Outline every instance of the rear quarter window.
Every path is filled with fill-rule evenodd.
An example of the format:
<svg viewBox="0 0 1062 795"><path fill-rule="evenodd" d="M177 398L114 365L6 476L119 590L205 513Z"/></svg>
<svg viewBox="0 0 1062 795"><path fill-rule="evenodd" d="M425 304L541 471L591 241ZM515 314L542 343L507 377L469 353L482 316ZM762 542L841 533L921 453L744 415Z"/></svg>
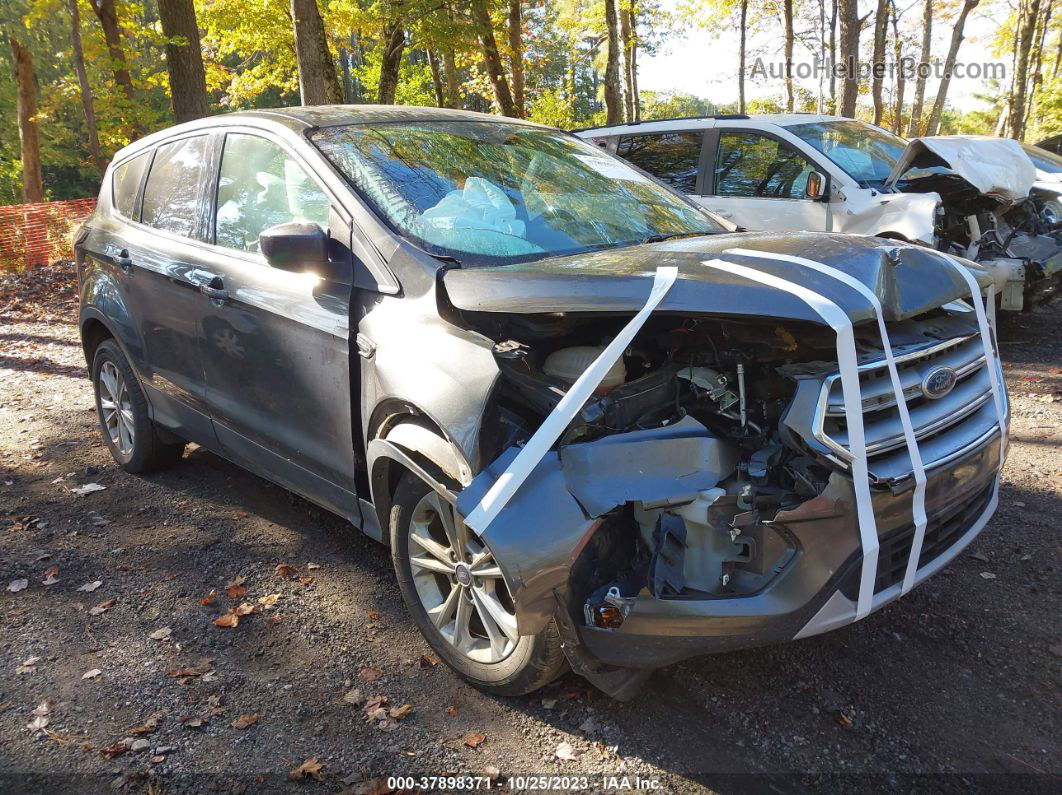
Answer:
<svg viewBox="0 0 1062 795"><path fill-rule="evenodd" d="M196 232L200 208L208 167L208 135L187 138L159 146L155 155L144 191L142 206L142 223L186 237L192 237Z"/></svg>
<svg viewBox="0 0 1062 795"><path fill-rule="evenodd" d="M132 158L126 161L114 169L112 177L112 187L113 205L119 214L128 218L134 218L135 203L145 169L150 160L150 151Z"/></svg>

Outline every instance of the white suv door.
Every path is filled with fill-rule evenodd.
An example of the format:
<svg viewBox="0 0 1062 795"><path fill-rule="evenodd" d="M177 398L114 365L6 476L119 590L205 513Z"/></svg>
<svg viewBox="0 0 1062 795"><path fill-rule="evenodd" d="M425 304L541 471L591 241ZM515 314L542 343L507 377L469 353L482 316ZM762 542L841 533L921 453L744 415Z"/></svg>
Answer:
<svg viewBox="0 0 1062 795"><path fill-rule="evenodd" d="M718 142L711 163L704 176L703 194L691 197L707 209L749 230L782 231L796 230L828 231L829 202L807 198L808 175L817 169L806 157L789 144L770 134L746 129L716 128Z"/></svg>

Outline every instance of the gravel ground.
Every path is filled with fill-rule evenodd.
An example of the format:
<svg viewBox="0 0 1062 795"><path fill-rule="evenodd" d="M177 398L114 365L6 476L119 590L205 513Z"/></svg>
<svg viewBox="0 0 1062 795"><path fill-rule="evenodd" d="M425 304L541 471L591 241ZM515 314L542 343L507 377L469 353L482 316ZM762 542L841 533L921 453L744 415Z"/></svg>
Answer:
<svg viewBox="0 0 1062 795"><path fill-rule="evenodd" d="M516 699L496 699L470 688L435 660L403 609L386 550L327 513L194 447L175 469L145 478L118 471L100 439L76 328L76 290L69 267L0 278L0 783L8 791L310 791L389 792L388 775L477 775L506 790L520 773L567 775L594 791L616 791L637 778L663 792L911 789L1060 791L1059 688L1062 649L1058 522L1062 512L1062 317L1057 306L1005 320L1001 335L1013 412L1013 439L998 513L978 541L946 570L905 599L853 626L803 642L692 660L657 672L639 696L627 705L612 701L572 674L538 694ZM87 483L105 489L78 495ZM423 789L454 790L446 782Z"/></svg>

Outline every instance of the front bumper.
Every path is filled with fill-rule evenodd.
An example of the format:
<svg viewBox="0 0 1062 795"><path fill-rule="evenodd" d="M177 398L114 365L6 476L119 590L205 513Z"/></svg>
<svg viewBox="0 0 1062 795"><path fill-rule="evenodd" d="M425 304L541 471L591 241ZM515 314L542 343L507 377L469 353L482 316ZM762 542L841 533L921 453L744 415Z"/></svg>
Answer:
<svg viewBox="0 0 1062 795"><path fill-rule="evenodd" d="M799 554L762 592L745 596L704 599L655 599L643 589L621 626L614 630L582 625L576 629L585 655L602 664L624 668L656 668L698 655L787 641L835 629L855 621L858 580L862 559L852 483L843 474L835 473L823 495L834 507L830 514L799 508L775 519L795 540ZM926 492L927 529L914 584L921 583L961 553L984 528L998 504L1000 441L998 433L981 447L928 473ZM881 547L873 606L875 611L899 597L913 530L911 486L902 492L882 491L874 493L873 504Z"/></svg>

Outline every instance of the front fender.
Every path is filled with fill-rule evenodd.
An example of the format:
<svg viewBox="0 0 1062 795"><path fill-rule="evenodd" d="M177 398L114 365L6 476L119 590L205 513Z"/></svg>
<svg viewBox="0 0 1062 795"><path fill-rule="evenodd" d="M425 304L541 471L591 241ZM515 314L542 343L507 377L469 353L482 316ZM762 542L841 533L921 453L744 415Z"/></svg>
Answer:
<svg viewBox="0 0 1062 795"><path fill-rule="evenodd" d="M913 194L898 193L894 194L880 194L864 199L851 198L837 230L844 233L874 235L899 236L908 241L933 246L935 232L935 214L941 198L935 193Z"/></svg>

